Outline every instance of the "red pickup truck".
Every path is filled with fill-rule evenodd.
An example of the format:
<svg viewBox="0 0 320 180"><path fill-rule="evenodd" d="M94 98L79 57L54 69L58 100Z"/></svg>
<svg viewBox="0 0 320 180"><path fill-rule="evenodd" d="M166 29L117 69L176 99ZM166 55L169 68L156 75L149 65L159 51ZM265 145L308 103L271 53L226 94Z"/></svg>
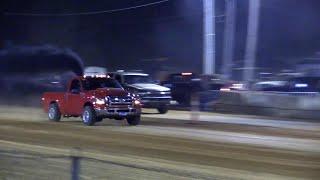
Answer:
<svg viewBox="0 0 320 180"><path fill-rule="evenodd" d="M70 81L67 92L47 92L43 94L42 101L43 107L48 116L49 120L54 121L60 121L61 117L81 117L84 124L89 126L93 125L97 122L102 121L104 117L119 120L127 120L128 124L133 125L138 125L140 121L141 109L141 102L135 95L130 93L123 89L117 81L108 77L77 77Z"/></svg>

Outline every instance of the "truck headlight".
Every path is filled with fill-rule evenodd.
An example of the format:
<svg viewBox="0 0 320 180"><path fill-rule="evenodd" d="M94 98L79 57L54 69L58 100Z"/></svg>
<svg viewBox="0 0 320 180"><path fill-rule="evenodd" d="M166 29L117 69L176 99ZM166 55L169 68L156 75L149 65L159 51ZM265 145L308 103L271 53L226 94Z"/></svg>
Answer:
<svg viewBox="0 0 320 180"><path fill-rule="evenodd" d="M105 100L103 99L96 98L95 103L99 105L104 105L105 104Z"/></svg>
<svg viewBox="0 0 320 180"><path fill-rule="evenodd" d="M105 98L105 103L108 104L109 104L110 100L110 97L108 96L106 97Z"/></svg>
<svg viewBox="0 0 320 180"><path fill-rule="evenodd" d="M163 95L170 95L172 93L169 91L161 91L160 94Z"/></svg>
<svg viewBox="0 0 320 180"><path fill-rule="evenodd" d="M151 92L147 91L141 91L143 92L138 92L138 94L139 96L143 96L151 94Z"/></svg>
<svg viewBox="0 0 320 180"><path fill-rule="evenodd" d="M140 105L142 103L138 100L134 100L134 104L136 105Z"/></svg>

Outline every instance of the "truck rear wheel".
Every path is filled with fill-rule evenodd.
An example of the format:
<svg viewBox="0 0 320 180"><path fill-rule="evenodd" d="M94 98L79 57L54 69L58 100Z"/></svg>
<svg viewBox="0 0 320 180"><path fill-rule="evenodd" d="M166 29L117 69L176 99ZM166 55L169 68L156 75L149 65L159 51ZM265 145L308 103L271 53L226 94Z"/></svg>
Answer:
<svg viewBox="0 0 320 180"><path fill-rule="evenodd" d="M52 103L49 105L48 112L48 117L50 121L54 121L56 122L60 121L61 117L61 113L60 111L57 103Z"/></svg>
<svg viewBox="0 0 320 180"><path fill-rule="evenodd" d="M128 117L127 120L128 124L134 126L139 124L140 122L140 116L131 116L133 117Z"/></svg>
<svg viewBox="0 0 320 180"><path fill-rule="evenodd" d="M89 106L85 106L83 112L82 116L82 120L85 125L90 126L94 125L97 119L97 117L94 109L92 108L94 107Z"/></svg>

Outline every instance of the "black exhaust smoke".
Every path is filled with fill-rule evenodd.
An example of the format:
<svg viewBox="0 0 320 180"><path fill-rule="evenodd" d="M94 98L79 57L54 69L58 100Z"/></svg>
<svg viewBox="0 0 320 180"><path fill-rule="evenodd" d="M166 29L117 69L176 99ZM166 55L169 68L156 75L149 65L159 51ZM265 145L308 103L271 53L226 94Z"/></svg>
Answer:
<svg viewBox="0 0 320 180"><path fill-rule="evenodd" d="M40 73L61 72L71 71L80 76L83 75L83 63L80 57L76 53L69 49L63 49L48 45L42 46L18 46L5 49L0 51L0 75L21 74L36 74Z"/></svg>

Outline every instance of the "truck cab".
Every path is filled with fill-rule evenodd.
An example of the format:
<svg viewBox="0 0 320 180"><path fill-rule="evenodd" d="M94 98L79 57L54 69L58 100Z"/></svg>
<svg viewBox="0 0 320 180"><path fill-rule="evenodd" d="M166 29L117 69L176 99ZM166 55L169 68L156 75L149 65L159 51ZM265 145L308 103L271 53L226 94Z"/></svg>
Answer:
<svg viewBox="0 0 320 180"><path fill-rule="evenodd" d="M160 112L158 113L165 114L168 110L168 105L170 104L171 100L171 93L170 88L158 85L149 75L144 73L138 72L130 72L121 71L117 72L109 73L109 75L119 82L126 90L130 92L138 95L141 100L143 107L150 108L155 108Z"/></svg>
<svg viewBox="0 0 320 180"><path fill-rule="evenodd" d="M44 93L42 100L43 108L48 114L49 120L55 121L59 121L61 117L77 117L81 116L83 123L87 125L92 125L96 122L102 121L102 119L107 118L121 120L126 119L130 125L136 125L140 122L141 106L140 100L131 93L126 91L117 81L109 77L103 76L97 77L76 77L70 81L66 92L50 92Z"/></svg>

